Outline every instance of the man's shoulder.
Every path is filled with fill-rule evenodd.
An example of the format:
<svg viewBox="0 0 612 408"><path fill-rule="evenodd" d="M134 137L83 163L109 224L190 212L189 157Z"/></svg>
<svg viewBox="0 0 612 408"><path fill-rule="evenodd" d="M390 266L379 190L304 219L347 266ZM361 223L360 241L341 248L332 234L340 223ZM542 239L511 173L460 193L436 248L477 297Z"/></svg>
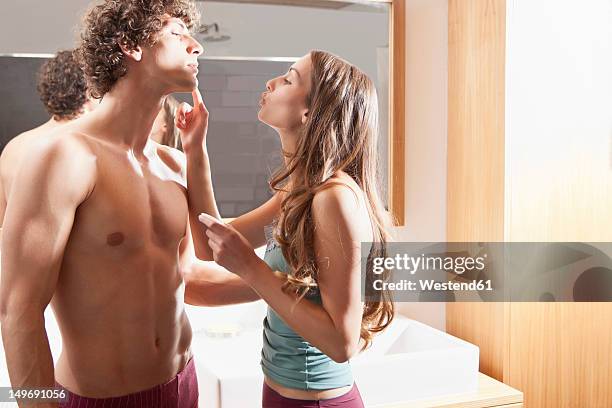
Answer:
<svg viewBox="0 0 612 408"><path fill-rule="evenodd" d="M38 136L40 136L37 129L31 129L23 132L12 138L3 148L1 158L5 160L18 153L22 148L33 140Z"/></svg>
<svg viewBox="0 0 612 408"><path fill-rule="evenodd" d="M66 126L55 129L48 133L45 138L41 138L36 143L36 147L43 149L54 149L60 151L66 150L75 154L93 154L94 150L92 146L93 143L92 138L76 130Z"/></svg>
<svg viewBox="0 0 612 408"><path fill-rule="evenodd" d="M22 152L22 163L26 165L29 161L32 165L36 163L43 169L46 168L50 169L54 168L63 169L66 171L74 171L86 177L90 170L94 170L97 157L90 141L88 141L86 136L70 130L60 128L51 132L43 138L38 138L28 145L27 151Z"/></svg>
<svg viewBox="0 0 612 408"><path fill-rule="evenodd" d="M156 142L152 142L157 145L158 149L162 150L168 154L175 160L182 163L186 163L186 158L185 153L178 149L165 145Z"/></svg>
<svg viewBox="0 0 612 408"><path fill-rule="evenodd" d="M25 131L12 138L4 147L0 156L0 182L10 185L12 177L15 175L21 163L24 156L29 151L32 144L37 142L41 137L45 137L48 132L40 132L44 125Z"/></svg>
<svg viewBox="0 0 612 408"><path fill-rule="evenodd" d="M17 202L45 197L57 197L60 191L65 203L69 201L79 204L88 197L96 183L97 171L97 165L96 158L82 138L78 134L63 131L50 133L27 146L27 151L23 152L19 168L15 175L14 184L25 187L19 189L28 193L18 194Z"/></svg>
<svg viewBox="0 0 612 408"><path fill-rule="evenodd" d="M185 153L175 148L170 147L153 141L150 141L156 149L159 157L171 170L184 176L186 175L186 158Z"/></svg>

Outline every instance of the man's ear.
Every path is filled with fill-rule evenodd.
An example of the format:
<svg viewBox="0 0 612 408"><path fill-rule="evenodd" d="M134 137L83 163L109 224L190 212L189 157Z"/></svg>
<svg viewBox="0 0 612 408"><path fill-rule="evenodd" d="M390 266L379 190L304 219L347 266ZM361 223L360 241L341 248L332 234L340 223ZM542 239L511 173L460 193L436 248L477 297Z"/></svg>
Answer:
<svg viewBox="0 0 612 408"><path fill-rule="evenodd" d="M302 115L301 120L302 124L305 124L308 118L309 111L308 110L304 110Z"/></svg>
<svg viewBox="0 0 612 408"><path fill-rule="evenodd" d="M136 61L140 61L142 58L142 48L139 46L137 46L133 49L128 48L126 44L121 42L120 41L119 45L122 51L127 57L131 58Z"/></svg>

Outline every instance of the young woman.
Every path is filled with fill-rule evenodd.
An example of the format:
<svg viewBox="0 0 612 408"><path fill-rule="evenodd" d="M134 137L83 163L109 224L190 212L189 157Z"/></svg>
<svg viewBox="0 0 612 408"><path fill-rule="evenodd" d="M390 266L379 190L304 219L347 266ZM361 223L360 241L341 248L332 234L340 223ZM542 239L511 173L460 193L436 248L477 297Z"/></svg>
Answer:
<svg viewBox="0 0 612 408"><path fill-rule="evenodd" d="M361 242L373 242L369 257L381 255L388 237L386 230L389 223L378 193L376 184L378 119L376 93L372 81L356 67L326 52L312 51L294 64L285 75L270 80L260 102L259 119L276 130L280 136L285 163L272 177L270 184L276 194L267 203L227 224L205 214L199 215L209 241L194 243L197 256L212 259L239 277L270 306L264 324L264 341L261 364L265 377L262 403L264 408L319 407L363 407L362 399L352 377L349 359L370 342L373 333L383 330L393 318L393 305L386 293L377 301L362 302ZM198 287L187 277L186 300L197 305ZM267 244L265 257L262 261L252 249Z"/></svg>
<svg viewBox="0 0 612 408"><path fill-rule="evenodd" d="M176 115L179 104L178 100L171 95L167 95L164 100L161 108L153 124L151 132L150 138L158 143L180 150L182 150L180 135L179 130L175 125Z"/></svg>

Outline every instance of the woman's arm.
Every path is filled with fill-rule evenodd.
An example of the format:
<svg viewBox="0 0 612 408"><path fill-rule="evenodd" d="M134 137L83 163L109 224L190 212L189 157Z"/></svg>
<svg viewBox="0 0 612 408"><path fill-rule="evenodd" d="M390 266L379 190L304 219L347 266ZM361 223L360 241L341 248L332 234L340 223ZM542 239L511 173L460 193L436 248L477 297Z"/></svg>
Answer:
<svg viewBox="0 0 612 408"><path fill-rule="evenodd" d="M318 281L322 299L322 306L304 299L296 303L296 295L284 293L281 288L285 280L283 274L273 271L249 249L248 242L236 230L209 217L204 218L215 260L230 271L239 275L267 302L292 329L335 361L340 362L348 360L358 349L359 345L362 310L360 283L361 238L364 232L364 222L351 222L358 210L358 203L353 192L346 187L333 186L316 194L312 204L315 227L315 252L319 269Z"/></svg>
<svg viewBox="0 0 612 408"><path fill-rule="evenodd" d="M217 306L249 302L259 300L260 296L241 278L212 262L201 261L195 258L190 229L188 228L187 235L181 243L179 258L185 281L185 303L197 306ZM265 244L264 227L272 222L280 207L280 197L278 192L264 204L248 213L241 216L229 223L236 230L247 239L251 248L256 248ZM205 227L199 222L197 228L203 231Z"/></svg>
<svg viewBox="0 0 612 408"><path fill-rule="evenodd" d="M189 221L192 229L195 255L201 260L207 261L212 260L212 253L197 217L202 213L210 215L217 219L221 219L215 200L211 177L209 159L205 141L208 124L208 112L197 89L193 93L194 108L190 109L187 104L181 104L177 116L176 126L180 129L183 148L186 156L186 174L189 209ZM265 244L264 226L271 222L280 209L280 194L276 193L273 197L261 206L234 220L231 224L248 239L254 249Z"/></svg>
<svg viewBox="0 0 612 408"><path fill-rule="evenodd" d="M260 299L259 295L244 281L236 275L231 273L214 262L198 260L194 254L191 230L188 226L185 237L179 245L179 264L185 284L185 303L195 306L218 306L250 302ZM202 228L200 223L198 228Z"/></svg>
<svg viewBox="0 0 612 408"><path fill-rule="evenodd" d="M179 128L181 137L182 146L186 156L186 173L189 214L189 220L193 236L195 255L202 260L212 260L212 254L208 246L206 237L198 223L198 215L203 212L216 218L220 218L216 203L212 184L209 159L205 141L208 125L208 118L209 114L204 104L199 90L196 88L192 93L194 105L192 109L186 102L181 104L177 112L175 125Z"/></svg>
<svg viewBox="0 0 612 408"><path fill-rule="evenodd" d="M257 208L233 220L229 224L237 230L240 234L244 236L253 248L258 248L266 244L266 240L264 232L264 227L272 222L274 218L278 215L280 209L281 199L281 193L278 192L266 202Z"/></svg>

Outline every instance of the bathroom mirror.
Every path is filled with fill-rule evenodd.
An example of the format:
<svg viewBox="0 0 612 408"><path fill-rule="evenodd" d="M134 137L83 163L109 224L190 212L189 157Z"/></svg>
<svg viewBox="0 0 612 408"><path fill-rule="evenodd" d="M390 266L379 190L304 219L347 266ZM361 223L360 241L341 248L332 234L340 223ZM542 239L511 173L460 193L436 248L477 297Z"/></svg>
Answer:
<svg viewBox="0 0 612 408"><path fill-rule="evenodd" d="M312 49L322 49L339 55L361 68L374 82L378 92L380 120L379 158L383 195L386 205L401 226L404 220L404 124L404 50L404 0L383 1L363 0L207 0L196 2L202 14L202 24L195 37L204 45L204 52L200 59L200 87L211 116L208 138L208 144L216 196L222 216L229 218L242 214L258 206L270 197L267 180L280 162L280 141L275 132L257 120L258 100L267 80L285 72L294 61ZM12 101L0 110L0 140L2 148L14 135L43 123L47 118L36 93L35 76L38 67L58 49L73 48L76 29L66 29L65 35L60 27L77 27L78 19L72 16L80 16L90 1L80 0L80 6L64 4L61 16L63 23L38 35L57 39L55 44L44 45L32 54L30 44L0 44L0 95L3 101ZM179 99L189 101L189 95L176 95Z"/></svg>

